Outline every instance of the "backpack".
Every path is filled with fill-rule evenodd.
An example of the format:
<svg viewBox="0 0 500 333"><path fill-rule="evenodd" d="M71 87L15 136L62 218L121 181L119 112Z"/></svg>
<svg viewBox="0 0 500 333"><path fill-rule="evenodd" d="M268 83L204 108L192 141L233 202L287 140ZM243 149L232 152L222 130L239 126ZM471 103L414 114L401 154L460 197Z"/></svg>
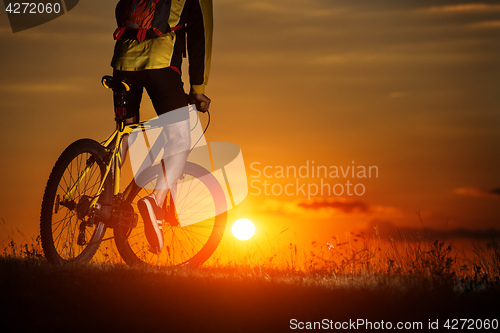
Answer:
<svg viewBox="0 0 500 333"><path fill-rule="evenodd" d="M120 0L116 7L116 19L118 27L113 34L115 40L122 38L133 39L140 41L161 36L166 33L180 29L183 25L178 25L172 28L169 26L168 21L170 14L170 8L171 0Z"/></svg>

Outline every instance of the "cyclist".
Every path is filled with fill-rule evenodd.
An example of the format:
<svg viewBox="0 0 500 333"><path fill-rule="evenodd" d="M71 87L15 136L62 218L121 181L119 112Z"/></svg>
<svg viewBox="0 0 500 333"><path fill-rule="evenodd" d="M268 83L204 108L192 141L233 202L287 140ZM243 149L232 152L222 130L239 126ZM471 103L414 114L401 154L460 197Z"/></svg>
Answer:
<svg viewBox="0 0 500 333"><path fill-rule="evenodd" d="M111 64L114 78L124 79L130 83L131 89L127 94L126 124L137 123L139 119L139 109L143 91L145 87L158 116L170 112L176 113L175 121L163 126L168 141L163 158L165 178L165 186L157 185L153 193L138 202L138 207L144 222L146 236L153 252L160 252L163 247L162 221L164 213L162 208L169 191L181 175L190 149L190 136L189 117L187 109L188 102L197 104L199 111L208 111L211 101L205 94L205 87L209 76L213 27L212 0L158 0L157 5L170 6L168 21L171 31L160 36L139 41L135 33L124 33L117 39ZM181 77L182 60L187 48L189 63L190 92L187 98L183 88Z"/></svg>

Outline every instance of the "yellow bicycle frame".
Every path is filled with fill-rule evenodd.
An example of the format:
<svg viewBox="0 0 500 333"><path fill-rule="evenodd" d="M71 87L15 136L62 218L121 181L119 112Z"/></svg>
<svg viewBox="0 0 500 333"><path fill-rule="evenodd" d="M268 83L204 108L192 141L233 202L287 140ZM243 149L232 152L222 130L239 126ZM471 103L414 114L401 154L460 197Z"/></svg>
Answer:
<svg viewBox="0 0 500 333"><path fill-rule="evenodd" d="M95 207L100 196L104 190L104 185L106 180L109 175L114 173L113 178L113 195L117 195L120 191L121 175L122 153L122 147L123 139L139 127L144 131L152 127L151 125L145 125L143 121L136 124L122 125L118 125L118 127L102 145L110 155L111 157L108 163L107 162L105 173L96 195L91 202L90 207ZM87 166L81 173L69 191L63 196L63 201L69 200L76 188L85 177L91 166Z"/></svg>

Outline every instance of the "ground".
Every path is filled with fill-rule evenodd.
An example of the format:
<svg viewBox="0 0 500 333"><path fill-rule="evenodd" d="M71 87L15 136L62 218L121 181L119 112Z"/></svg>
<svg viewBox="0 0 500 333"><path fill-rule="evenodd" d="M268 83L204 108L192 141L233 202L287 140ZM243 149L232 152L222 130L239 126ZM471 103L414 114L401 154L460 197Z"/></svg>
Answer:
<svg viewBox="0 0 500 333"><path fill-rule="evenodd" d="M1 321L8 331L59 332L275 332L304 331L308 326L322 324L324 329L350 323L362 320L369 321L374 327L401 322L422 323L423 329L411 331L424 331L431 321L439 320L439 331L447 331L443 326L447 319L500 319L498 302L500 291L497 284L485 286L483 291L460 291L446 283L429 279L406 279L386 277L338 277L283 273L237 269L170 270L166 271L135 269L124 266L79 265L68 267L51 266L40 259L36 260L1 258L0 263ZM365 324L357 329L370 332ZM356 279L368 279L361 284Z"/></svg>

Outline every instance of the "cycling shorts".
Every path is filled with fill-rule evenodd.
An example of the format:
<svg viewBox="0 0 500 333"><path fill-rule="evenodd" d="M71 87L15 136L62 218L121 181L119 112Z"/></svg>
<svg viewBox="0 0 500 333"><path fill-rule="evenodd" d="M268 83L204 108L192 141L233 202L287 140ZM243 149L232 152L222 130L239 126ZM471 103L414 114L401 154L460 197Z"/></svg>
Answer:
<svg viewBox="0 0 500 333"><path fill-rule="evenodd" d="M127 109L126 118L137 117L135 121L139 121L139 113L140 105L144 88L145 88L151 100L157 115L160 115L165 113L188 105L187 98L183 88L183 84L180 74L173 69L169 67L160 69L151 69L136 71L126 71L114 70L113 73L114 78L120 79L125 79L127 83L131 85L131 90L126 93Z"/></svg>

